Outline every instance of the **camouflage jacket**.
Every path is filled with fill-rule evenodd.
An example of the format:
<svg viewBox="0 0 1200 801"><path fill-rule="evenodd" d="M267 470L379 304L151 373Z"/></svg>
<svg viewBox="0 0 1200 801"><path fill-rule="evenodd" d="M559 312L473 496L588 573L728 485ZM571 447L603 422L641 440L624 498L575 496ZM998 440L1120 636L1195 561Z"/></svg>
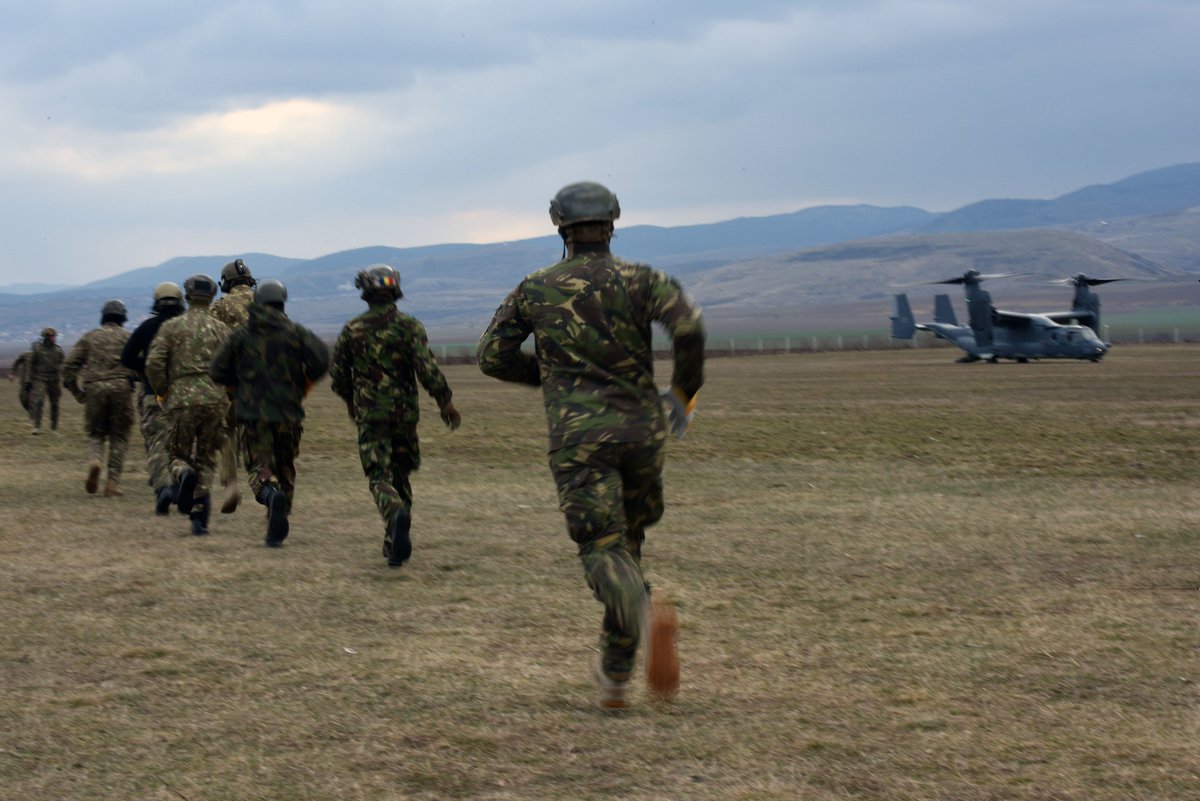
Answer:
<svg viewBox="0 0 1200 801"><path fill-rule="evenodd" d="M504 380L542 386L551 451L574 444L594 442L636 442L665 436L665 420L653 373L652 322L661 323L672 337L674 348L673 384L693 396L702 385L705 335L701 315L676 280L646 266L618 260L606 251L581 253L527 276L503 302L479 342L477 356L483 373ZM522 352L520 346L530 334L534 335L536 356Z"/></svg>
<svg viewBox="0 0 1200 801"><path fill-rule="evenodd" d="M332 389L353 411L356 422L392 422L415 423L419 420L417 381L430 394L441 409L451 401L452 393L429 348L425 329L417 319L398 310L394 303L371 303L368 311L349 321L342 330L335 347L330 372Z"/></svg>
<svg viewBox="0 0 1200 801"><path fill-rule="evenodd" d="M33 344L31 351L26 375L28 380L33 381L37 380L57 382L61 379L65 357L62 348L57 344L48 344L44 341L39 340Z"/></svg>
<svg viewBox="0 0 1200 801"><path fill-rule="evenodd" d="M208 370L212 357L230 336L229 328L211 315L207 306L193 304L185 314L170 319L163 323L151 342L145 365L146 378L157 396L165 398L165 408L207 405L223 405L227 403L227 394L210 379Z"/></svg>
<svg viewBox="0 0 1200 801"><path fill-rule="evenodd" d="M214 302L210 308L213 316L225 323L230 329L235 329L240 326L245 325L249 317L249 307L253 299L253 288L240 283Z"/></svg>
<svg viewBox="0 0 1200 801"><path fill-rule="evenodd" d="M326 345L309 330L289 320L285 313L267 305L251 304L247 325L236 330L211 361L209 373L214 382L235 389L235 416L238 421L300 422L305 416L302 402L313 384L328 372L329 351Z"/></svg>
<svg viewBox="0 0 1200 801"><path fill-rule="evenodd" d="M131 384L135 374L121 363L121 354L130 335L121 325L110 322L88 332L75 343L66 359L62 384L77 397L86 392L87 385L100 382L119 382Z"/></svg>

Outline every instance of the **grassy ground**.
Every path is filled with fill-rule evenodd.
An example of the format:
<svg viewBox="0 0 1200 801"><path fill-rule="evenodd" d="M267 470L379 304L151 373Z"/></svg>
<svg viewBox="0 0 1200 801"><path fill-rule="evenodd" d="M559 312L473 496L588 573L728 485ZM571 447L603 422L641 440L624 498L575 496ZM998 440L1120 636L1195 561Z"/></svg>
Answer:
<svg viewBox="0 0 1200 801"><path fill-rule="evenodd" d="M1200 628L1198 346L1117 347L1103 363L955 364L946 350L846 353L712 360L693 434L669 449L667 516L650 534L644 559L650 579L680 602L682 688L674 705L655 704L638 688L633 709L617 717L598 712L586 673L599 622L557 510L544 455L544 425L538 393L489 381L467 365L446 368L466 423L446 433L426 405L411 564L388 570L379 552L382 532L358 465L351 426L323 383L310 399L291 538L280 551L262 548L263 514L253 503L213 522L209 538L192 538L181 516L154 518L136 433L123 499L86 496L79 408L69 397L63 435L30 437L11 383L0 386L0 486L0 799L38 799L763 799L1161 799L1190 797L1200 781Z"/></svg>

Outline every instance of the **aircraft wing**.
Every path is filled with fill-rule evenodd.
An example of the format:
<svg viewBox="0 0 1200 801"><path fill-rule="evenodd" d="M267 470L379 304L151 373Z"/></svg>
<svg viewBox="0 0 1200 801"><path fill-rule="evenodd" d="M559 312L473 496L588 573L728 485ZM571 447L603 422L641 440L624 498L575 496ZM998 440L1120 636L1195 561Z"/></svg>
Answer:
<svg viewBox="0 0 1200 801"><path fill-rule="evenodd" d="M1027 314L997 310L993 310L993 323L1011 329L1018 330L1026 328L1032 328L1034 323L1032 316Z"/></svg>
<svg viewBox="0 0 1200 801"><path fill-rule="evenodd" d="M1093 312L1088 310L1076 310L1065 312L1053 312L1042 315L1061 325L1065 325L1073 323L1090 327L1093 325L1095 316Z"/></svg>

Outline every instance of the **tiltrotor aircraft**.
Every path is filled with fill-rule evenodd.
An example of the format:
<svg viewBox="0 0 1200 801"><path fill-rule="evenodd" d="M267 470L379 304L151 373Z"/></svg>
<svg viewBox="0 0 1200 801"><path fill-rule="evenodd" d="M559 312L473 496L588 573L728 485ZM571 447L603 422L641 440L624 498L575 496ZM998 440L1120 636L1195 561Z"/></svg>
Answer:
<svg viewBox="0 0 1200 801"><path fill-rule="evenodd" d="M934 322L916 323L906 294L894 294L891 337L910 340L916 330L926 330L953 343L966 353L959 362L987 361L994 363L1003 357L1022 363L1032 360L1054 358L1083 359L1097 362L1108 352L1109 344L1100 340L1100 301L1090 287L1123 279L1092 279L1081 273L1058 282L1074 286L1075 292L1071 311L1029 314L998 310L992 303L990 294L979 285L983 280L1008 276L984 275L973 269L959 277L930 283L963 285L970 325L959 325L947 294L935 296Z"/></svg>

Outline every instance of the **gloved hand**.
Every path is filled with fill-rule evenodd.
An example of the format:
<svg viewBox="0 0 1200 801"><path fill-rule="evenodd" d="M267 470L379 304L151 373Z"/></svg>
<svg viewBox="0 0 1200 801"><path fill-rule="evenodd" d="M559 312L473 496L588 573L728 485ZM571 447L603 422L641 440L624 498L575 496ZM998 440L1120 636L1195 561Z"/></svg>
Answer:
<svg viewBox="0 0 1200 801"><path fill-rule="evenodd" d="M452 402L447 402L440 410L440 416L442 420L452 431L457 429L461 425L462 419L461 415Z"/></svg>
<svg viewBox="0 0 1200 801"><path fill-rule="evenodd" d="M661 390L660 394L667 416L667 421L670 431L679 439L683 439L689 429L693 419L696 402L695 395L689 398L683 390L676 386Z"/></svg>

